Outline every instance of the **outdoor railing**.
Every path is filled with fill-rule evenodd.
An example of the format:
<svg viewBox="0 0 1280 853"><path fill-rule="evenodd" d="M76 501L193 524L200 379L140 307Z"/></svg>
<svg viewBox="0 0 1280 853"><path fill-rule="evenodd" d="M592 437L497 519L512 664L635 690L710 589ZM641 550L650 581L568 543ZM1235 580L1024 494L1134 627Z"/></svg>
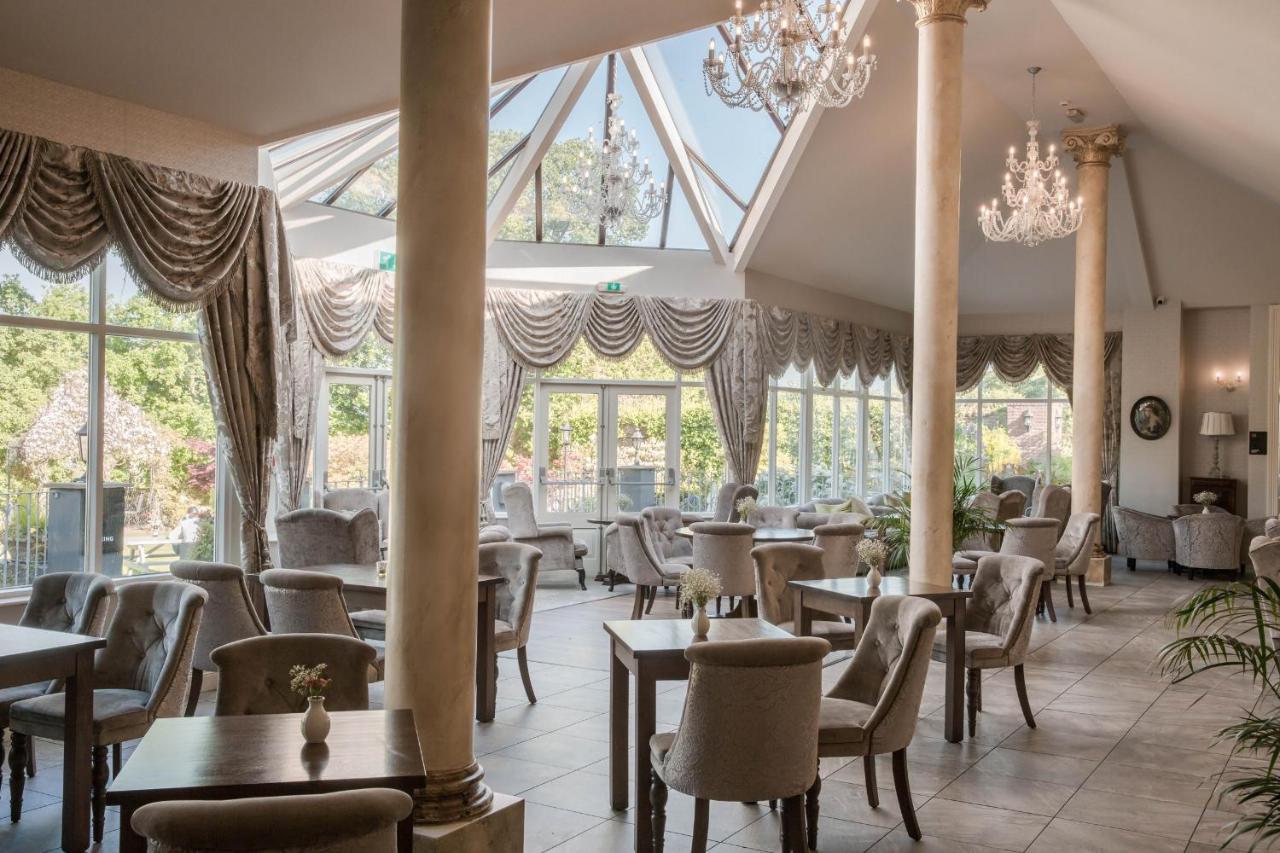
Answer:
<svg viewBox="0 0 1280 853"><path fill-rule="evenodd" d="M0 588L30 585L36 577L43 573L46 562L47 546L45 524L48 506L48 489L34 491L0 493Z"/></svg>

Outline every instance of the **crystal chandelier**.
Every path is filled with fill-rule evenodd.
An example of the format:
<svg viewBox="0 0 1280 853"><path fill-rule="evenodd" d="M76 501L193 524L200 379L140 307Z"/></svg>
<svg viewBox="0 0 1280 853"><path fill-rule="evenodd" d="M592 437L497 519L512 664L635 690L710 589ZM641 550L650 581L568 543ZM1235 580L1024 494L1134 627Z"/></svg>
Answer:
<svg viewBox="0 0 1280 853"><path fill-rule="evenodd" d="M1028 69L1032 82L1032 119L1027 122L1028 138L1025 162L1015 160L1016 148L1010 148L1002 192L1009 213L1002 214L995 199L980 208L979 220L983 233L988 240L1003 242L1014 241L1033 247L1046 240L1064 237L1079 229L1082 219L1081 200L1070 200L1066 177L1061 173L1054 145L1049 146L1047 158L1041 160L1038 138L1039 123L1035 116L1035 79L1041 68L1032 66ZM1014 187L1013 176L1018 178L1020 186Z"/></svg>
<svg viewBox="0 0 1280 853"><path fill-rule="evenodd" d="M589 128L586 147L574 168L573 174L563 179L567 196L588 220L598 221L608 229L615 229L627 218L647 223L663 211L667 196L666 184L656 184L647 159L641 162L638 153L638 137L634 130L628 133L624 120L617 115L622 96L612 93L607 96L607 122L603 142L597 143L594 136L594 128Z"/></svg>
<svg viewBox="0 0 1280 853"><path fill-rule="evenodd" d="M713 92L731 107L746 106L754 110L768 110L787 123L794 114L815 102L824 107L842 107L865 93L877 58L869 52L870 39L864 39L862 55L856 57L852 46L848 44L839 0L811 4L809 0L761 0L758 11L749 18L744 16L742 0L735 0L735 12L727 24L730 42L726 53L717 54L715 40L711 41L702 69L708 94Z"/></svg>

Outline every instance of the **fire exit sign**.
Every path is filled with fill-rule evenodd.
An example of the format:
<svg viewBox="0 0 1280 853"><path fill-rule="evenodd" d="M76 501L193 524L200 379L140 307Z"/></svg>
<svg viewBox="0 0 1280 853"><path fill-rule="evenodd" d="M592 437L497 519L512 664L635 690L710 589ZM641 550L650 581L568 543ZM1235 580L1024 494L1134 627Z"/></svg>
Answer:
<svg viewBox="0 0 1280 853"><path fill-rule="evenodd" d="M378 269L385 271L396 271L396 253L384 251L380 251Z"/></svg>
<svg viewBox="0 0 1280 853"><path fill-rule="evenodd" d="M616 281L612 281L608 282L603 282L598 284L597 288L598 292L619 294L624 292L624 288L622 282Z"/></svg>

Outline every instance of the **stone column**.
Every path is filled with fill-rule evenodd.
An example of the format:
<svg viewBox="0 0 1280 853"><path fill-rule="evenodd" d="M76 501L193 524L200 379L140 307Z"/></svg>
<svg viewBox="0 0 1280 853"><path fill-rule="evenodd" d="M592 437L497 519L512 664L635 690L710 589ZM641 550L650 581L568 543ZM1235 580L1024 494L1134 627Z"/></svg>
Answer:
<svg viewBox="0 0 1280 853"><path fill-rule="evenodd" d="M971 8L985 9L988 0L909 0L916 9L919 35L915 220L911 486L912 498L910 573L916 579L947 586L951 585L952 533L952 504L957 345L959 254L959 197L961 158L961 107L965 13Z"/></svg>
<svg viewBox="0 0 1280 853"><path fill-rule="evenodd" d="M455 821L487 812L493 799L473 754L479 485L480 403L486 252L486 190L491 0L403 0L402 8L394 406L385 706L413 709L429 784L416 798L416 819L429 824Z"/></svg>

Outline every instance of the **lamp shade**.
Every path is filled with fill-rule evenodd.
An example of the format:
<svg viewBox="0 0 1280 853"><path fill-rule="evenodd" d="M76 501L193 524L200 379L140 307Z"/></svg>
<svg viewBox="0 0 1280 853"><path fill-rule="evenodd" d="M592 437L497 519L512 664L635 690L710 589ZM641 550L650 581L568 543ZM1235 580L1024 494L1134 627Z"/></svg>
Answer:
<svg viewBox="0 0 1280 853"><path fill-rule="evenodd" d="M1227 412L1204 412L1201 419L1200 434L1204 436L1229 436L1235 434L1232 414Z"/></svg>

